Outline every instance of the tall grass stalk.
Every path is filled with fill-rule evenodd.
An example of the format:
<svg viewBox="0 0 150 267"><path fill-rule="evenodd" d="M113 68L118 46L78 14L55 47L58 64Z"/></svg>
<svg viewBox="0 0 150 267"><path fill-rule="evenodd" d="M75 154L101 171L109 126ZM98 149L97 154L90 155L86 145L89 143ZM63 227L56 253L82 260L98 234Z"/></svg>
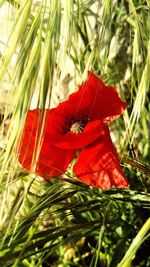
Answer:
<svg viewBox="0 0 150 267"><path fill-rule="evenodd" d="M149 98L149 75L150 69L149 46L150 35L149 28L149 1L85 0L68 1L58 0L44 1L22 0L18 1L0 0L0 13L4 7L7 14L7 23L12 30L8 35L4 46L3 36L0 30L0 102L0 117L1 121L0 132L0 199L1 203L0 212L0 264L5 267L10 266L40 266L91 266L118 267L131 265L144 267L150 265L150 260L147 247L149 246L149 211L150 207L149 180L150 169L149 162L150 151L149 116L150 111ZM119 93L127 104L127 108L125 114L110 126L115 144L122 160L121 163L125 173L130 182L129 190L113 189L105 191L91 188L74 179L69 169L64 178L47 181L22 168L18 161L20 135L29 109L38 108L42 110L42 121L40 125L40 139L38 145L35 149L33 160L37 160L44 131L45 116L44 109L56 105L77 89L77 84L86 79L88 70L92 71L103 79L106 84L117 87ZM0 23L4 22L0 16Z"/></svg>

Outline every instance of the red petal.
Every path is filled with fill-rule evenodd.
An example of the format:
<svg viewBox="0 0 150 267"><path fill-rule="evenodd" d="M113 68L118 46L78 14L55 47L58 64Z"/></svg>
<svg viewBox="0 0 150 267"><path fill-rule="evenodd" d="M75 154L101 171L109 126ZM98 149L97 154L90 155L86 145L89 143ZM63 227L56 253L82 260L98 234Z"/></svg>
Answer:
<svg viewBox="0 0 150 267"><path fill-rule="evenodd" d="M92 120L101 120L109 122L113 120L117 117L122 114L127 105L120 99L117 91L115 88L107 86L96 76L93 73L89 72L88 76L88 80L80 85L78 91L70 95L68 99L58 105L58 107L53 109L54 125L56 124L57 120L61 121L61 125L63 126L64 121L67 117L69 119L74 117L78 120L82 119L82 115L86 115ZM51 115L52 117L52 112Z"/></svg>
<svg viewBox="0 0 150 267"><path fill-rule="evenodd" d="M109 132L106 132L106 133L102 140L95 142L95 144L89 146L84 149L80 152L77 163L74 166L74 171L77 177L84 182L92 186L100 188L105 189L111 188L113 186L121 188L127 188L128 186L128 182L119 164L119 161L117 153L114 146L113 145L109 135Z"/></svg>
<svg viewBox="0 0 150 267"><path fill-rule="evenodd" d="M76 152L75 150L68 150L60 149L44 143L44 144L42 147L38 162L36 172L41 176L47 179L48 179L52 176L60 176L65 173L66 169L67 171L68 166L73 159L74 159Z"/></svg>
<svg viewBox="0 0 150 267"><path fill-rule="evenodd" d="M58 148L50 144L49 139L47 139L47 135L43 133L43 138L41 141L41 149L39 146L39 156L35 159L36 158L34 157L38 155L37 147L38 149L39 131L39 121L41 117L38 109L33 111L30 111L27 116L27 118L24 129L23 135L22 135L20 148L19 155L19 161L24 167L32 172L34 172L47 179L48 179L52 176L59 176L63 174L66 170L69 164L73 159L75 157L76 151L77 150L66 150ZM46 125L47 127L47 122Z"/></svg>
<svg viewBox="0 0 150 267"><path fill-rule="evenodd" d="M112 87L107 86L103 83L101 79L100 79L92 73L90 71L88 74L88 78L87 82L83 83L79 86L80 90L76 94L78 93L79 95L84 94L84 99L88 99L85 101L89 103L90 111L89 116L93 118L94 119L98 119L109 122L113 120L120 115L121 115L126 107L126 104L120 99L116 89ZM71 98L73 102L73 96L69 97ZM83 105L85 105L84 102Z"/></svg>

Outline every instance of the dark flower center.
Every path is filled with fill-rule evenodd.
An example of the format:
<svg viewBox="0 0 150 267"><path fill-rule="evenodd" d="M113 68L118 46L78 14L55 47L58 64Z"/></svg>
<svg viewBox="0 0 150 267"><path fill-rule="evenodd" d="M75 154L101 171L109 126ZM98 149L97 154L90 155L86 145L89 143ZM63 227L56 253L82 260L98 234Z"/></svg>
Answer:
<svg viewBox="0 0 150 267"><path fill-rule="evenodd" d="M63 132L66 133L70 131L77 134L81 133L86 125L90 120L90 119L87 115L83 114L81 114L83 115L79 117L81 118L77 118L73 116L70 118L66 118L64 121Z"/></svg>

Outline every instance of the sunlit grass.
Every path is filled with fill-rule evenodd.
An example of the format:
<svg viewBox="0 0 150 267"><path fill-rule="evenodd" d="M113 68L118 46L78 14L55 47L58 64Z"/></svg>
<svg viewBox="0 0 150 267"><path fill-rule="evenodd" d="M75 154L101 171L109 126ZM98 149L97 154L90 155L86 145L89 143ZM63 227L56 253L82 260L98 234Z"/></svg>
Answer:
<svg viewBox="0 0 150 267"><path fill-rule="evenodd" d="M0 211L0 262L2 266L61 266L106 266L110 267L141 266L145 267L150 265L150 260L148 252L149 240L148 241L150 198L149 190L150 182L150 168L149 163L150 151L149 116L150 112L149 95L149 75L150 69L149 36L149 1L121 1L111 0L103 1L87 0L65 1L59 0L45 1L3 1L0 4L1 9L6 2L9 8L13 7L14 16L12 24L10 9L8 11L7 22L12 28L7 41L4 52L0 50L0 58L1 66L0 71L1 91L5 89L4 82L10 83L9 93L5 100L5 106L1 112L4 118L1 124L0 176L1 180L0 193L1 204ZM18 163L17 158L19 151L19 139L28 109L38 107L44 109L58 102L77 89L76 85L86 78L89 69L101 77L107 84L116 86L127 105L126 113L110 126L115 137L114 141L120 153L121 163L130 182L129 190L113 189L104 191L89 187L69 177L63 180L53 179L49 182L25 171ZM41 139L44 129L44 112L41 130ZM0 41L3 41L3 36L0 36ZM8 100L12 99L11 106ZM37 149L35 157L39 154Z"/></svg>

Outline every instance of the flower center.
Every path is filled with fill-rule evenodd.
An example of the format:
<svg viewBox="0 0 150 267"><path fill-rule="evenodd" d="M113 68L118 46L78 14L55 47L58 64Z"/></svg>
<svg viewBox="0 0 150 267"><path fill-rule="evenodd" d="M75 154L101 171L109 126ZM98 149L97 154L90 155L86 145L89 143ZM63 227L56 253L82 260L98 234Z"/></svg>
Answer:
<svg viewBox="0 0 150 267"><path fill-rule="evenodd" d="M80 122L76 122L73 124L72 125L70 128L70 131L74 133L78 134L82 132L85 125L81 120Z"/></svg>
<svg viewBox="0 0 150 267"><path fill-rule="evenodd" d="M71 118L66 117L64 121L63 130L64 134L68 133L70 131L77 134L81 133L86 125L90 120L90 118L85 114L81 114L80 117L76 118L75 116L69 117Z"/></svg>

